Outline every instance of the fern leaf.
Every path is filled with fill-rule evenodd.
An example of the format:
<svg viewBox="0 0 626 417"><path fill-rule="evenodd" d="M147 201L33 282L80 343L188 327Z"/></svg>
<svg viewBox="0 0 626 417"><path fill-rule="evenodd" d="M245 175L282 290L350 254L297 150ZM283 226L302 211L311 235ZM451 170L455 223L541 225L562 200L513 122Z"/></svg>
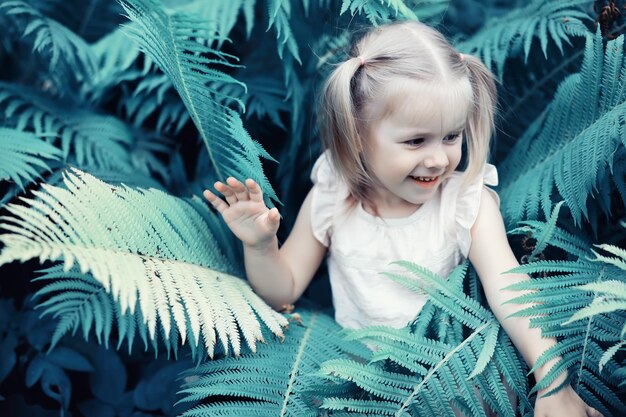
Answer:
<svg viewBox="0 0 626 417"><path fill-rule="evenodd" d="M358 340L375 349L369 363L364 364L348 359L326 361L315 375L328 382L338 379L355 384L365 392L361 398L335 395L324 398L321 407L334 413L341 411L340 415L370 415L412 416L433 414L433 410L441 410L441 403L448 410L463 410L467 415L482 416L490 408L502 415L514 415L515 413L501 381L501 375L506 377L520 399L520 412L527 414L532 408L525 398L526 381L523 373L512 374L508 368L520 368L520 359L504 332L498 332L499 324L492 314L473 300L467 298L458 285L467 271L467 264L458 266L446 280L416 265L405 262L396 262L414 274L424 276L426 284L418 287L415 279L403 279L398 275L389 274L390 278L408 287L429 294L429 301L423 309L428 311L429 306L433 305L446 312L454 322L458 320L469 328L469 332L461 336L457 334L449 340L460 340L454 344L433 340L412 332L411 326L401 329L392 329L379 326L350 331L346 337L350 340ZM439 317L427 314L427 318L420 313L416 319L418 323L423 320L438 321ZM474 394L476 389L482 394L482 400ZM431 325L413 327L427 330Z"/></svg>
<svg viewBox="0 0 626 417"><path fill-rule="evenodd" d="M587 201L598 181L600 171L607 176L612 168L612 160L623 146L626 136L623 121L626 97L605 97L601 92L609 88L615 88L622 96L626 93L612 84L620 82L609 77L615 70L626 71L626 65L623 61L623 37L609 42L603 55L602 40L599 33L595 36L588 36L583 66L580 73L570 76L560 86L544 117L534 122L540 129L529 128L530 135L524 135L506 160L500 166L502 174L502 186L500 193L503 202L502 211L508 223L512 224L524 218L535 219L541 206L546 219L550 214L550 196L555 187L567 204L576 222L580 222L582 216L588 217Z"/></svg>
<svg viewBox="0 0 626 417"><path fill-rule="evenodd" d="M340 14L343 14L349 10L352 16L356 14L364 14L372 25L377 25L398 19L425 20L440 15L448 6L448 0L420 0L416 1L392 0L373 2L358 0L343 0L341 7Z"/></svg>
<svg viewBox="0 0 626 417"><path fill-rule="evenodd" d="M570 37L584 36L588 31L584 24L584 20L591 20L587 14L579 10L580 6L589 4L586 0L568 1L563 0L547 2L540 0L533 0L526 7L517 8L505 16L492 18L475 34L469 39L457 44L457 48L462 51L480 57L487 67L494 69L499 78L502 78L506 59L523 52L525 63L528 59L531 47L534 39L538 37L542 53L547 57L548 38L552 39L562 53L562 45L563 41L571 44Z"/></svg>
<svg viewBox="0 0 626 417"><path fill-rule="evenodd" d="M531 327L540 327L545 337L565 337L540 357L534 367L541 366L558 356L562 358L534 388L533 392L546 387L564 370L569 369L570 385L576 389L586 403L606 415L616 413L620 415L626 412L624 404L618 400L614 386L616 381L608 376L618 368L617 362L606 355L606 341L614 342L620 340L626 319L625 305L618 304L620 300L604 294L600 289L620 293L622 286L617 286L609 281L624 282L624 270L617 258L591 258L589 250L581 254L579 237L573 237L574 242L563 244L571 235L555 226L549 245L556 243L560 248L565 250L573 257L573 261L545 261L531 262L514 270L531 274L554 271L566 273L527 281L522 285L512 285L505 289L532 290L531 296L526 295L514 298L509 302L522 303L533 301L540 304L519 311L519 315L531 316ZM616 247L597 245L608 249L611 253L623 255L623 250ZM554 227L534 221L534 227L540 231ZM606 372L600 371L600 363L604 358L603 366Z"/></svg>
<svg viewBox="0 0 626 417"><path fill-rule="evenodd" d="M254 355L244 354L237 358L225 358L208 362L187 372L185 377L186 385L180 393L185 396L180 402L186 403L207 399L211 403L192 407L181 416L238 416L245 415L305 417L319 415L310 398L317 393L309 389L307 376L317 369L322 362L328 359L347 356L339 352L341 348L367 355L367 349L354 342L348 342L334 336L341 329L330 317L322 313L305 309L296 309L302 324L293 324L286 333L283 343L260 347Z"/></svg>
<svg viewBox="0 0 626 417"><path fill-rule="evenodd" d="M34 35L33 50L49 56L49 71L53 73L59 70L60 66L67 66L63 70L64 74L75 74L78 80L89 81L95 70L95 58L87 44L83 39L61 24L54 20L44 16L26 2L14 0L4 2L0 8L4 13L14 16L25 15L29 21L23 32L23 37Z"/></svg>
<svg viewBox="0 0 626 417"><path fill-rule="evenodd" d="M225 96L210 86L212 81L239 84L231 77L207 65L233 66L227 60L230 56L219 51L209 48L194 40L196 38L205 39L206 35L198 29L200 21L191 16L180 13L166 14L160 5L151 0L132 0L121 3L129 17L138 26L127 26L130 35L170 79L182 99L204 142L210 157L210 162L217 178L224 181L229 175L239 178L252 178L260 184L269 202L269 198L276 199L275 193L262 171L259 157L272 158L257 142L253 141L243 127L239 114L230 108L220 103L223 99L239 102L236 98Z"/></svg>
<svg viewBox="0 0 626 417"><path fill-rule="evenodd" d="M46 142L42 139L31 133L5 128L0 128L0 180L4 180L9 179L13 181L23 190L25 189L24 179L27 184L40 177L42 171L46 170L50 171L50 167L45 161L45 159L58 159L60 156L60 151L55 147Z"/></svg>
<svg viewBox="0 0 626 417"><path fill-rule="evenodd" d="M57 101L33 89L22 86L0 83L0 109L4 109L5 126L13 126L18 130L31 129L39 136L57 136L60 140L59 146L64 160L70 159L81 166L97 166L122 170L128 172L133 170L128 149L133 140L132 132L121 120L84 109L77 108L64 101Z"/></svg>
<svg viewBox="0 0 626 417"><path fill-rule="evenodd" d="M234 354L240 354L240 335L253 351L262 334L257 315L276 335L281 335L285 319L260 300L245 282L225 272L230 269L203 220L189 205L158 190L134 190L124 186L114 187L74 168L65 175L64 182L67 190L43 184L44 192L34 191L37 200L23 199L29 207L10 204L6 207L12 216L4 216L1 227L11 233L1 235L0 239L6 246L0 257L0 265L17 260L23 261L36 257L41 261L63 259L65 272L77 263L81 273L90 273L120 305L122 312L133 311L138 304L150 337L154 340L158 323L162 326L165 339L174 331L186 342L188 318L193 339L198 344L202 339L209 356L213 353L215 343L218 338L227 353L231 344Z"/></svg>

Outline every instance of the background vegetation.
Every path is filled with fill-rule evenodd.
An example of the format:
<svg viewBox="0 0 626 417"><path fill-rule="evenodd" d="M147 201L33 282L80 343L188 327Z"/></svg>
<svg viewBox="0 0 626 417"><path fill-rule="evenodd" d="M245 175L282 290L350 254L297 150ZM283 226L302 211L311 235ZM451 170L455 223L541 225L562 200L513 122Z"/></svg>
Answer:
<svg viewBox="0 0 626 417"><path fill-rule="evenodd" d="M0 242L0 415L168 416L173 415L242 416L452 415L452 405L474 416L494 410L501 415L532 415L535 391L567 368L570 382L584 399L607 416L626 414L626 246L625 221L626 67L623 50L624 5L621 1L329 0L119 0L2 0L0 4ZM320 150L314 118L315 91L334 64L346 59L350 37L367 27L398 19L418 19L439 27L462 52L481 57L499 79L499 113L492 161L498 166L503 214L523 271L536 278L520 289L542 289L513 301L538 301L526 312L546 335L556 336L560 344L543 359L560 355L564 360L538 385L485 304L476 275L464 264L447 277L439 277L415 265L403 263L407 274L389 277L432 298L419 317L405 329L373 328L350 333L341 331L332 319L328 284L323 267L294 312L274 313L244 282L241 248L220 219L199 197L203 189L228 176L251 177L263 185L268 206L278 205L283 217L279 238L284 240L310 184L307 174ZM410 276L424 277L430 285L418 289ZM520 398L513 403L506 394L504 380Z"/></svg>

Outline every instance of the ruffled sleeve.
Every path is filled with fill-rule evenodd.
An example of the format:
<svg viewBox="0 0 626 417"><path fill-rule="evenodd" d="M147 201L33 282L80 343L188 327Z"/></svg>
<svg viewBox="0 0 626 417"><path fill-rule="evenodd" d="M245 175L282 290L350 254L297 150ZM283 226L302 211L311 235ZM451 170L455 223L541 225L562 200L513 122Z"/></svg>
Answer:
<svg viewBox="0 0 626 417"><path fill-rule="evenodd" d="M317 240L325 246L329 247L333 228L333 220L340 204L344 201L347 194L347 187L342 183L338 174L331 165L330 156L327 150L318 158L313 167L310 177L313 183L311 207L311 223L313 234Z"/></svg>
<svg viewBox="0 0 626 417"><path fill-rule="evenodd" d="M486 190L494 196L499 207L500 201L498 194L493 190L484 185L494 186L498 186L498 174L495 166L490 164L485 164L482 177L460 189L457 188L456 205L454 212L454 218L456 233L456 237L462 255L466 258L468 257L471 244L471 229L477 219L480 203L482 191Z"/></svg>

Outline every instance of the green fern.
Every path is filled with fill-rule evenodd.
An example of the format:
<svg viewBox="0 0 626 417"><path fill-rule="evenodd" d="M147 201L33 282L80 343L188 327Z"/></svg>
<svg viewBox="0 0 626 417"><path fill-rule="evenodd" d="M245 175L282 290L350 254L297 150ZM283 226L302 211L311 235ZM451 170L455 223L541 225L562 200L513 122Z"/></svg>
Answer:
<svg viewBox="0 0 626 417"><path fill-rule="evenodd" d="M209 27L207 28L209 44L213 41L217 42L219 47L236 25L238 16L242 13L245 19L245 30L248 37L249 37L255 22L255 18L254 7L257 0L212 1L214 2L199 1L197 0L181 6L181 9L198 17L203 19Z"/></svg>
<svg viewBox="0 0 626 417"><path fill-rule="evenodd" d="M487 67L494 69L498 77L502 78L506 59L523 53L524 61L528 60L533 40L538 37L544 57L547 57L547 50L549 38L555 43L559 50L563 53L563 42L570 43L570 38L584 36L588 31L583 22L592 20L587 14L579 10L580 6L589 4L588 0L567 1L563 0L554 1L534 0L525 7L515 9L503 17L492 18L481 29L469 39L458 43L457 47L462 51L480 57Z"/></svg>
<svg viewBox="0 0 626 417"><path fill-rule="evenodd" d="M616 273L619 269L619 274L615 274L611 279L601 282L591 283L576 287L576 289L586 292L594 292L594 297L592 303L578 311L567 321L563 324L569 324L575 321L596 316L602 314L606 314L616 312L621 312L616 318L623 317L623 326L619 335L620 340L612 346L607 349L599 361L599 371L602 372L604 367L612 357L614 357L619 349L626 345L626 305L626 250L610 245L595 245L599 248L615 256L611 257L604 256L594 252L597 256L593 260L614 266ZM622 378L621 384L626 383L626 378Z"/></svg>
<svg viewBox="0 0 626 417"><path fill-rule="evenodd" d="M357 343L343 340L336 335L341 329L332 318L322 312L305 309L296 309L297 313L292 316L292 323L282 342L260 347L256 354L249 354L236 358L226 358L213 361L188 371L184 378L186 385L180 393L186 396L179 402L188 403L207 399L208 403L194 406L181 415L186 417L215 416L283 416L302 417L318 415L313 397L319 393L309 391L308 375L317 370L322 362L331 358L346 357L348 351L352 355L366 357L370 354L365 347ZM218 396L231 396L222 399ZM346 385L342 389L350 389Z"/></svg>
<svg viewBox="0 0 626 417"><path fill-rule="evenodd" d="M16 183L20 189L24 190L26 185L34 181L41 176L41 172L45 170L51 171L49 165L44 162L45 159L58 159L61 152L55 147L51 145L41 138L31 133L0 127L0 180L10 179Z"/></svg>
<svg viewBox="0 0 626 417"><path fill-rule="evenodd" d="M71 30L86 41L90 43L97 41L103 36L112 31L123 20L121 7L116 1L102 0L70 1L64 0L28 0L30 4L43 14L59 22Z"/></svg>
<svg viewBox="0 0 626 417"><path fill-rule="evenodd" d="M0 11L11 16L24 16L28 23L23 30L22 37L34 37L32 50L48 56L49 62L49 76L55 76L55 86L61 94L66 91L62 83L67 79L76 79L83 82L89 82L95 71L95 58L91 50L85 41L63 25L43 15L27 3L16 0L2 2L4 3L0 6Z"/></svg>
<svg viewBox="0 0 626 417"><path fill-rule="evenodd" d="M0 240L6 245L0 256L0 265L17 260L23 261L36 257L41 261L63 259L65 272L77 263L81 273L89 272L120 304L121 312L133 312L138 304L151 338L155 338L158 323L162 327L165 338L180 334L182 344L188 338L195 343L203 342L208 355L212 356L216 339L220 341L225 352L229 353L229 344L235 354L240 354L240 335L253 351L257 341L262 340L261 329L257 316L278 336L286 320L262 301L245 282L227 273L230 269L203 219L189 205L158 190L134 190L124 186L113 187L73 168L64 178L67 190L43 184L44 192L34 192L38 200L23 199L29 207L11 204L6 207L12 216L3 216L0 227L12 233L0 235Z"/></svg>
<svg viewBox="0 0 626 417"><path fill-rule="evenodd" d="M446 280L419 266L405 262L397 262L411 273L426 278L425 283L405 276L386 274L393 280L413 290L428 294L430 300L411 326L401 329L382 327L371 327L349 332L347 338L375 346L375 351L367 364L347 359L325 361L317 375L329 381L350 381L368 394L363 398L349 398L338 394L324 398L321 408L347 416L356 414L401 416L434 415L454 415L453 407L468 415L483 416L490 408L500 415L513 416L515 411L501 381L501 375L506 379L519 399L519 411L523 416L531 413L532 407L526 398L527 382L522 370L523 363L493 314L465 294L459 286L467 272L468 262L456 268ZM441 316L435 314L435 309L447 312L455 321L463 324L454 331L438 331L443 340L426 337L428 328L441 326ZM475 394L475 388L482 394L484 405ZM469 330L463 333L462 327Z"/></svg>
<svg viewBox="0 0 626 417"><path fill-rule="evenodd" d="M238 113L225 105L219 103L223 100L239 100L225 95L211 87L210 82L237 83L233 78L208 66L216 64L227 66L233 66L226 59L231 57L224 53L207 47L191 38L191 34L196 38L204 39L207 35L198 29L202 21L181 13L166 14L160 5L151 0L134 0L121 3L129 17L138 26L127 26L128 32L169 78L181 97L207 148L216 179L224 180L229 176L241 178L252 178L259 183L264 191L268 204L271 204L268 198L277 199L276 195L262 170L259 157L271 158L259 144L252 140L244 128Z"/></svg>
<svg viewBox="0 0 626 417"><path fill-rule="evenodd" d="M441 14L448 6L448 0L397 0L375 1L375 2L364 0L342 0L340 15L350 10L352 17L356 14L364 14L372 25L376 25L392 21L398 19L427 20Z"/></svg>
<svg viewBox="0 0 626 417"><path fill-rule="evenodd" d="M55 135L60 139L59 148L62 152L62 158L80 166L98 166L123 170L128 172L133 170L128 148L133 140L132 132L124 123L116 118L76 107L66 101L58 101L36 90L23 86L8 84L0 82L0 109L4 111L3 125L14 127L19 130L31 129L38 135L46 136Z"/></svg>
<svg viewBox="0 0 626 417"><path fill-rule="evenodd" d="M551 104L519 140L509 155L499 166L502 183L500 190L503 214L508 224L513 225L521 219L537 219L541 207L545 218L549 217L552 206L552 192L555 187L570 209L576 223L580 223L582 216L588 217L587 201L595 187L608 185L614 171L613 161L622 153L626 137L623 121L626 97L619 81L626 76L626 66L623 55L623 36L608 43L604 54L602 40L599 33L595 36L588 35L582 71L569 77L560 86Z"/></svg>
<svg viewBox="0 0 626 417"><path fill-rule="evenodd" d="M617 276L624 277L623 270L614 265L589 258L588 245L583 241L556 227L548 244L567 252L573 260L558 261L552 260L531 262L509 271L515 273L539 274L548 276L509 286L505 289L530 292L507 301L507 303L539 303L531 307L523 309L513 316L531 316L531 326L541 328L543 336L563 338L555 347L545 352L534 366L538 367L560 354L564 361L557 365L535 386L534 391L544 388L565 369L570 369L570 383L579 393L586 403L600 411L607 417L613 409L621 415L626 411L626 406L610 387L619 384L614 374L618 371L618 364L604 356L608 343L614 344L620 340L626 316L626 311L601 314L573 321L578 311L591 304L597 304L599 296L594 290L576 291L579 287L592 288ZM535 235L544 234L549 225L539 222L523 222L525 228ZM604 370L600 370L599 364L603 357Z"/></svg>
<svg viewBox="0 0 626 417"><path fill-rule="evenodd" d="M82 89L82 95L85 100L95 105L107 99L108 95L122 82L140 80L149 73L155 65L149 57L142 54L138 45L128 41L128 35L119 27L90 46L96 58L97 67L93 79L92 85ZM142 57L140 68L138 63Z"/></svg>

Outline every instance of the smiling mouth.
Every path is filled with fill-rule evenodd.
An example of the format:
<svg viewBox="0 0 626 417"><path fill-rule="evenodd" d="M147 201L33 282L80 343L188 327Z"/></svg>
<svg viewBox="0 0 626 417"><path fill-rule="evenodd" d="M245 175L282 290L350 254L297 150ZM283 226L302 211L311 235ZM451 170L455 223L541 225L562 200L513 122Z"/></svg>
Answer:
<svg viewBox="0 0 626 417"><path fill-rule="evenodd" d="M430 188L435 187L439 180L440 176L432 177L419 177L409 176L410 179L416 184L423 188Z"/></svg>
<svg viewBox="0 0 626 417"><path fill-rule="evenodd" d="M439 177L440 176L432 177L418 177L410 176L413 180L421 182L432 182L436 181Z"/></svg>

